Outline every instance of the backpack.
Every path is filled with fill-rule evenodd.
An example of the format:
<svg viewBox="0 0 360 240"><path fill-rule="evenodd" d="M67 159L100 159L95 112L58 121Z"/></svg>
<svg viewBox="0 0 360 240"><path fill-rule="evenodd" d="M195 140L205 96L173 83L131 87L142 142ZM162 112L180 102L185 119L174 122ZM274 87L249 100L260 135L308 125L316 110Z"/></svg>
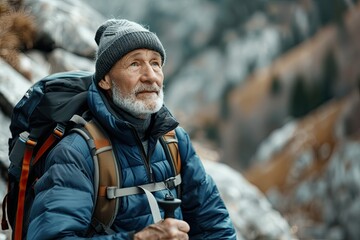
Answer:
<svg viewBox="0 0 360 240"><path fill-rule="evenodd" d="M164 149L167 158L175 176L163 182L159 182L126 188L121 188L121 173L112 150L111 142L102 128L88 113L87 98L87 91L92 82L93 73L80 71L53 74L40 80L31 87L13 109L10 126L11 136L8 143L10 164L8 171L8 192L4 198L3 205L2 230L9 229L9 223L13 231L12 235L13 239L22 239L26 238L30 210L34 199L34 186L38 178L42 176L44 169L46 157L49 152L63 137L75 131L85 139L93 156L94 166L94 190L95 194L93 215L87 235L91 236L96 233L111 233L111 226L117 213L120 197L135 194L146 194L155 223L161 219L159 210L154 197L150 192L166 189L176 188L179 197L181 179L180 175L181 163L175 131L170 131L160 138L160 142Z"/></svg>

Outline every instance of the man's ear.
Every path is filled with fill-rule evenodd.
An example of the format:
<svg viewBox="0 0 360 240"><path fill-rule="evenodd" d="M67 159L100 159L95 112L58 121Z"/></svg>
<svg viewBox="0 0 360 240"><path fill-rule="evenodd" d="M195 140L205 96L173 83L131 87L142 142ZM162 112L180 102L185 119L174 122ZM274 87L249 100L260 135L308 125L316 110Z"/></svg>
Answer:
<svg viewBox="0 0 360 240"><path fill-rule="evenodd" d="M111 80L109 76L107 75L109 74L106 74L103 79L100 80L98 84L100 88L101 88L105 90L110 90L111 88Z"/></svg>

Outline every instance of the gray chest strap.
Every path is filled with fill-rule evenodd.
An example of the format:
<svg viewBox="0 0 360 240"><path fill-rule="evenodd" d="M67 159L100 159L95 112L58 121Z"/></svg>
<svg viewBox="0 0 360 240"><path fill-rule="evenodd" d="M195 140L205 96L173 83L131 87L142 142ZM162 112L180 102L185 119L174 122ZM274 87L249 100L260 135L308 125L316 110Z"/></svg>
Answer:
<svg viewBox="0 0 360 240"><path fill-rule="evenodd" d="M172 177L162 182L158 182L146 184L138 186L123 188L119 188L115 186L111 186L106 188L106 195L108 199L113 199L121 197L126 196L145 193L150 207L154 222L158 222L161 220L160 211L159 207L155 198L152 193L158 191L173 188L181 184L181 175L179 174L174 177Z"/></svg>

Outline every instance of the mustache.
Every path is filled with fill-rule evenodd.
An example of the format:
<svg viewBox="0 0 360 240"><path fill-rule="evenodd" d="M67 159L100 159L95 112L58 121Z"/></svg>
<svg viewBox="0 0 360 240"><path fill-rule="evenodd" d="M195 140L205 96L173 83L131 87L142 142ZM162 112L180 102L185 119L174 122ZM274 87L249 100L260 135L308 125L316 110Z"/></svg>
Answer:
<svg viewBox="0 0 360 240"><path fill-rule="evenodd" d="M155 84L151 85L139 84L141 85L136 86L136 88L134 90L135 93L137 93L145 91L149 91L160 92L162 88L162 87L159 86Z"/></svg>

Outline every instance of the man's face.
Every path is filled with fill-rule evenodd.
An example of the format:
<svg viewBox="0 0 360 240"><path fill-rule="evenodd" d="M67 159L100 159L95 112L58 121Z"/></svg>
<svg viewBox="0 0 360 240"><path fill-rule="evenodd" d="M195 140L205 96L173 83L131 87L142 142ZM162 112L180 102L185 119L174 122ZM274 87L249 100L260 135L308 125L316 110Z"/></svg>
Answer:
<svg viewBox="0 0 360 240"><path fill-rule="evenodd" d="M139 49L131 52L124 56L116 63L105 77L99 82L99 86L104 89L111 91L111 97L114 103L119 107L129 112L137 117L144 118L150 114L159 111L163 104L163 81L162 62L160 54L154 51L146 49Z"/></svg>

